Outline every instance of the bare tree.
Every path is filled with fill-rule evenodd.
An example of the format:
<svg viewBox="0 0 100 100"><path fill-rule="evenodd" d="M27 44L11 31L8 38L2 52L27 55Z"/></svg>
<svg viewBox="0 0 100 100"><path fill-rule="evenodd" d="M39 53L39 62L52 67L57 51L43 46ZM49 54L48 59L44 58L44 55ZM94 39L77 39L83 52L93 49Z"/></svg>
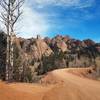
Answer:
<svg viewBox="0 0 100 100"><path fill-rule="evenodd" d="M7 81L11 81L13 78L13 66L14 68L13 61L13 43L15 35L14 29L15 25L22 13L21 8L24 2L24 0L1 0L0 3L1 9L2 7L3 12L1 12L0 18L1 16L1 21L2 21L6 28L7 38L7 46L6 61L6 74L5 78Z"/></svg>

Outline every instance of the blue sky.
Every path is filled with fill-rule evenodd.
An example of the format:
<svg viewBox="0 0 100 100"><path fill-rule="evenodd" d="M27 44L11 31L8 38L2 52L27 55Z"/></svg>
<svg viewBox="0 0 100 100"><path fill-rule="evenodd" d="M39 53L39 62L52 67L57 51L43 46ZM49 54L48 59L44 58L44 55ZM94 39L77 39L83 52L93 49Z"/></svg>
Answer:
<svg viewBox="0 0 100 100"><path fill-rule="evenodd" d="M23 8L23 15L20 19L18 24L16 26L16 32L21 34L18 35L26 38L33 37L34 37L38 34L39 34L43 37L47 36L52 37L53 37L58 34L67 35L77 39L84 39L89 38L94 40L98 42L100 42L100 4L100 0L26 0L24 5Z"/></svg>

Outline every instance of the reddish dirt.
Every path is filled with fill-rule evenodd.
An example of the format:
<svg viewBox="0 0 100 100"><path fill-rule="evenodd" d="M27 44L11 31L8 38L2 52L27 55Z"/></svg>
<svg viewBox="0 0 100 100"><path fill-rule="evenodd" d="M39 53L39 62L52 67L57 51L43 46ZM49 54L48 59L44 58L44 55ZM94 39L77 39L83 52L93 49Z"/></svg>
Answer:
<svg viewBox="0 0 100 100"><path fill-rule="evenodd" d="M60 69L61 70L56 70L49 73L41 80L41 84L33 84L17 83L9 84L2 82L0 82L0 100L100 100L100 82L98 81L97 81L83 77L79 77L77 73L77 75L75 75L69 72L74 72L74 70L75 70L75 74L76 72L78 73L82 72L82 70L84 71L84 73L87 69Z"/></svg>

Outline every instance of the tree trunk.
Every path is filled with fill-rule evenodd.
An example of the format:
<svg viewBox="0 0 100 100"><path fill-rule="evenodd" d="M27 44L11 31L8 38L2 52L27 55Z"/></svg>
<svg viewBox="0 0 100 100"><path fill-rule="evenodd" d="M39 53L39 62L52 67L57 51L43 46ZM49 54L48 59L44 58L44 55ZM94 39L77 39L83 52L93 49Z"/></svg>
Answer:
<svg viewBox="0 0 100 100"><path fill-rule="evenodd" d="M9 60L10 52L10 38L8 34L7 37L7 45L6 58L6 73L5 77L6 75L5 80L8 81L9 79L9 71L10 59Z"/></svg>
<svg viewBox="0 0 100 100"><path fill-rule="evenodd" d="M5 74L6 78L5 78L7 82L9 79L9 73L10 59L10 32L9 27L10 29L9 25L10 25L9 21L10 17L9 18L10 12L10 4L9 2L8 8L7 19L7 23L6 27L7 31L7 46L6 59L6 76Z"/></svg>
<svg viewBox="0 0 100 100"><path fill-rule="evenodd" d="M5 80L8 81L12 81L13 77L13 57L14 59L13 54L13 47L14 49L13 45L13 41L14 37L12 36L16 36L14 34L14 26L18 19L22 13L20 10L20 9L24 2L24 0L1 0L0 5L3 9L4 12L1 12L1 17L3 21L5 26L6 26L7 40L7 47L6 51L7 49L6 56L6 66L5 70L6 68L5 73Z"/></svg>
<svg viewBox="0 0 100 100"><path fill-rule="evenodd" d="M14 43L14 37L13 33L11 33L10 38L10 70L9 68L10 72L9 75L10 81L13 81L13 71L14 63L13 65L14 59L14 53L13 55L14 51L13 41Z"/></svg>

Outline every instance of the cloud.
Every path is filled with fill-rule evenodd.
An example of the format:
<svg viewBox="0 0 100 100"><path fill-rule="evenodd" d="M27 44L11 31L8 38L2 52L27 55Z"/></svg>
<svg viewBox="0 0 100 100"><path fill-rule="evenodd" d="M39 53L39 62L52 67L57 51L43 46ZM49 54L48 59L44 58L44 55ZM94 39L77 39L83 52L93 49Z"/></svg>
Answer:
<svg viewBox="0 0 100 100"><path fill-rule="evenodd" d="M48 28L48 26L45 19L43 15L39 13L32 9L30 5L26 2L24 6L23 7L23 14L21 18L20 19L19 23L15 26L18 26L16 27L17 33L22 33L18 35L26 38L32 37L33 35L33 37L37 35L38 34L42 35L40 36L45 36L45 34Z"/></svg>
<svg viewBox="0 0 100 100"><path fill-rule="evenodd" d="M35 7L35 5L38 6L40 8L44 7L45 6L56 6L67 7L71 7L84 8L92 6L95 0L33 0L35 1L31 0L31 2L33 2Z"/></svg>
<svg viewBox="0 0 100 100"><path fill-rule="evenodd" d="M80 1L78 0L35 0L36 3L40 5L54 5L63 6L61 5L66 6L64 5L69 6L76 4L75 5Z"/></svg>
<svg viewBox="0 0 100 100"><path fill-rule="evenodd" d="M24 12L20 22L17 24L17 29L15 30L18 30L17 33L22 33L18 35L22 35L20 36L27 38L29 37L32 37L33 35L33 37L37 35L37 34L41 34L39 35L44 36L48 28L48 25L47 25L45 20L43 16L33 10L29 7L25 6L27 7L24 7Z"/></svg>
<svg viewBox="0 0 100 100"><path fill-rule="evenodd" d="M38 33L39 34L43 37L44 37L46 32L47 32L48 28L48 24L47 24L44 16L38 12L36 12L33 8L32 10L31 3L33 3L33 2L26 0L26 1L23 6L22 11L23 9L23 14L22 15L18 21L15 26L15 29L14 29L17 35L25 38L35 37ZM0 29L4 30L5 32L5 27L0 21ZM0 6L0 13L2 9Z"/></svg>
<svg viewBox="0 0 100 100"><path fill-rule="evenodd" d="M61 13L60 15L60 12L58 13L52 9L52 6L58 6L64 8L62 7L67 7L71 8L69 7L82 8L91 7L93 5L94 1L95 0L25 0L25 3L23 7L23 14L22 16L16 25L16 33L21 33L17 35L20 36L27 38L36 36L38 34L40 34L42 36L46 36L46 32L47 34L48 32L54 24L58 23L54 21L57 21L59 22L60 21L56 19L61 15L63 14ZM34 8L37 8L42 9L41 12L39 10L39 12ZM52 11L52 13L48 13L48 11L49 7ZM42 12L43 9L44 10L46 10L46 12ZM2 28L4 28L2 24L1 27ZM58 24L57 26L55 25L55 27L58 27ZM48 9L45 8L47 7Z"/></svg>
<svg viewBox="0 0 100 100"><path fill-rule="evenodd" d="M47 12L49 11L44 7L51 7L52 10L52 6L68 7L84 8L92 6L92 5L94 1L95 0L29 0L31 1L27 0L26 0L25 4L23 8L24 11L22 19L18 25L17 23L17 28L18 26L17 30L18 30L17 32L22 34L19 35L26 38L28 37L37 36L35 35L40 34L42 36L46 36L46 33L48 33L48 30L51 29L52 25L56 22L51 23L49 22L55 21L51 19L56 17L56 19L59 15L54 11L54 13L52 12L51 14ZM40 8L38 9L44 8L41 11L44 9L46 10L46 13L40 12L39 12L35 9L33 8Z"/></svg>
<svg viewBox="0 0 100 100"><path fill-rule="evenodd" d="M84 1L80 0L77 6L75 7L80 8L84 8L91 7L95 4L95 0L82 0Z"/></svg>

